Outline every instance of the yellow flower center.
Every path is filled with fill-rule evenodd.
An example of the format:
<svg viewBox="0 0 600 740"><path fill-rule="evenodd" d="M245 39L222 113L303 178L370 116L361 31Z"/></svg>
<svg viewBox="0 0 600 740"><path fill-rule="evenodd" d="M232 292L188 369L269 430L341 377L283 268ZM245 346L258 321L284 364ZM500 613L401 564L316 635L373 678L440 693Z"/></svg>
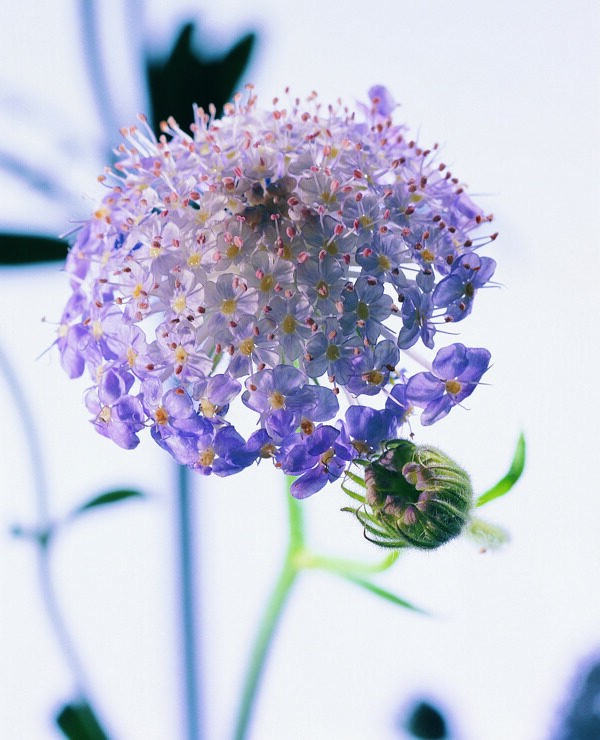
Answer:
<svg viewBox="0 0 600 740"><path fill-rule="evenodd" d="M460 381L452 379L454 380L447 380L445 384L445 388L448 393L455 395L460 392L462 387Z"/></svg>
<svg viewBox="0 0 600 740"><path fill-rule="evenodd" d="M282 326L283 332L287 334L293 334L296 328L296 321L293 316L288 314L285 317L282 322Z"/></svg>
<svg viewBox="0 0 600 740"><path fill-rule="evenodd" d="M259 288L262 292L266 293L270 292L275 282L272 274L265 274L263 278L261 279L259 284Z"/></svg>
<svg viewBox="0 0 600 740"><path fill-rule="evenodd" d="M384 381L384 376L381 372L376 370L373 370L368 373L367 378L367 383L374 385L379 385Z"/></svg>
<svg viewBox="0 0 600 740"><path fill-rule="evenodd" d="M389 259L386 255L379 255L378 260L378 265L381 270L390 270L391 266L391 263Z"/></svg>
<svg viewBox="0 0 600 740"><path fill-rule="evenodd" d="M215 452L212 448L208 448L202 452L199 457L199 461L201 465L206 467L211 465L215 457Z"/></svg>
<svg viewBox="0 0 600 740"><path fill-rule="evenodd" d="M174 355L176 361L180 364L184 363L188 355L187 351L180 344L176 349Z"/></svg>
<svg viewBox="0 0 600 740"><path fill-rule="evenodd" d="M200 407L204 415L209 418L213 418L216 413L216 406L210 402L207 398L201 398L200 401Z"/></svg>
<svg viewBox="0 0 600 740"><path fill-rule="evenodd" d="M186 308L186 296L182 294L178 296L173 300L172 305L173 310L178 314L183 312Z"/></svg>
<svg viewBox="0 0 600 740"><path fill-rule="evenodd" d="M243 340L240 344L240 352L246 356L250 356L255 346L254 340L250 338Z"/></svg>
<svg viewBox="0 0 600 740"><path fill-rule="evenodd" d="M165 425L168 421L168 414L165 409L161 406L156 410L155 415L155 419L157 423L161 425Z"/></svg>
<svg viewBox="0 0 600 740"><path fill-rule="evenodd" d="M275 391L270 395L269 400L272 409L281 409L285 407L285 397L279 391Z"/></svg>
<svg viewBox="0 0 600 740"><path fill-rule="evenodd" d="M226 315L230 315L233 314L236 308L236 299L227 299L222 302L221 307L221 312Z"/></svg>

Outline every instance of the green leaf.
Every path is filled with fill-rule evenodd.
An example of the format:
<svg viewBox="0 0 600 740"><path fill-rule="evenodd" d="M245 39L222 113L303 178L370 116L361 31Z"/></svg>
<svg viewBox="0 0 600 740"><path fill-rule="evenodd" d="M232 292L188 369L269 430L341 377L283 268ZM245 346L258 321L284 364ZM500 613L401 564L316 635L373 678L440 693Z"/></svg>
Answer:
<svg viewBox="0 0 600 740"><path fill-rule="evenodd" d="M413 605L407 601L365 579L359 577L349 573L339 572L337 575L363 588L368 591L397 605L422 614L428 614L425 610Z"/></svg>
<svg viewBox="0 0 600 740"><path fill-rule="evenodd" d="M0 235L0 265L24 265L57 261L64 261L67 255L68 247L67 242L59 239L49 237L25 234L5 233Z"/></svg>
<svg viewBox="0 0 600 740"><path fill-rule="evenodd" d="M91 707L86 703L78 703L74 702L64 706L59 712L55 719L57 725L65 736L71 740L109 740L108 736L102 728Z"/></svg>
<svg viewBox="0 0 600 740"><path fill-rule="evenodd" d="M146 67L154 125L156 130L161 122L172 115L180 126L186 130L193 119L192 106L194 102L206 110L212 102L219 113L224 104L229 101L247 64L255 42L255 36L251 33L244 36L221 58L206 60L192 48L193 23L187 23L182 27L169 57L165 60L147 60Z"/></svg>
<svg viewBox="0 0 600 740"><path fill-rule="evenodd" d="M495 485L490 489L478 497L476 504L478 507L506 494L515 484L519 479L524 469L526 457L526 445L524 435L525 434L521 433L518 440L512 462L508 473Z"/></svg>
<svg viewBox="0 0 600 740"><path fill-rule="evenodd" d="M139 491L126 489L116 490L103 493L91 499L82 505L78 507L72 512L72 516L76 516L93 508L119 502L131 498L144 498L146 495Z"/></svg>

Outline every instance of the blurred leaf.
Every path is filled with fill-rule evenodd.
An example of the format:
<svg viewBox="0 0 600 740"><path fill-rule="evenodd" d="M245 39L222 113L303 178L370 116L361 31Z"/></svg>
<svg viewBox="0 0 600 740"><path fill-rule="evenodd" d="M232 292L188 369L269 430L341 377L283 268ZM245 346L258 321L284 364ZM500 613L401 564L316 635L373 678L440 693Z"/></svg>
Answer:
<svg viewBox="0 0 600 740"><path fill-rule="evenodd" d="M401 553L398 549L390 553L382 560L377 563L368 563L352 561L315 554L305 551L301 563L301 567L308 568L318 568L339 575L352 575L357 577L382 572L390 568L396 561Z"/></svg>
<svg viewBox="0 0 600 740"><path fill-rule="evenodd" d="M510 536L505 529L489 523L476 517L472 517L465 530L465 535L485 549L496 549L510 541Z"/></svg>
<svg viewBox="0 0 600 740"><path fill-rule="evenodd" d="M98 721L91 707L85 703L72 703L64 706L57 715L55 720L57 725L66 737L70 740L109 740L108 736L104 731Z"/></svg>
<svg viewBox="0 0 600 740"><path fill-rule="evenodd" d="M420 701L413 709L407 721L406 726L407 730L415 737L424 740L442 740L448 737L446 723L443 716L437 708L425 701Z"/></svg>
<svg viewBox="0 0 600 740"><path fill-rule="evenodd" d="M145 498L144 494L135 490L122 489L124 490L115 490L104 493L97 496L77 508L72 512L72 516L76 516L93 508L119 502L131 498Z"/></svg>
<svg viewBox="0 0 600 740"><path fill-rule="evenodd" d="M507 493L513 487L520 477L524 469L526 454L526 445L524 435L522 432L519 437L511 465L507 474L493 487L478 497L476 502L476 506L480 506Z"/></svg>
<svg viewBox="0 0 600 740"><path fill-rule="evenodd" d="M567 708L563 711L563 715L557 728L556 733L552 735L552 740L580 740L600 738L600 660L597 655L586 661L585 665L581 666L572 684Z"/></svg>
<svg viewBox="0 0 600 740"><path fill-rule="evenodd" d="M346 572L338 572L337 575L363 588L368 591L389 601L395 604L416 612L423 614L428 614L425 610L415 606L405 600L386 590L381 588L367 580Z"/></svg>
<svg viewBox="0 0 600 740"><path fill-rule="evenodd" d="M0 265L23 265L56 261L65 261L68 249L67 242L56 238L24 234L5 233L0 235Z"/></svg>
<svg viewBox="0 0 600 740"><path fill-rule="evenodd" d="M255 35L251 33L244 36L222 58L207 60L194 52L191 42L194 29L194 23L187 23L182 28L169 57L165 60L156 60L148 59L146 67L154 127L157 131L160 123L172 115L182 128L187 129L193 118L192 104L196 103L206 110L212 102L219 112L235 91L235 87L247 64L255 42Z"/></svg>
<svg viewBox="0 0 600 740"><path fill-rule="evenodd" d="M24 527L20 525L13 525L10 529L10 534L15 537L35 542L43 548L47 546L49 543L54 531L52 524L43 529L38 528Z"/></svg>

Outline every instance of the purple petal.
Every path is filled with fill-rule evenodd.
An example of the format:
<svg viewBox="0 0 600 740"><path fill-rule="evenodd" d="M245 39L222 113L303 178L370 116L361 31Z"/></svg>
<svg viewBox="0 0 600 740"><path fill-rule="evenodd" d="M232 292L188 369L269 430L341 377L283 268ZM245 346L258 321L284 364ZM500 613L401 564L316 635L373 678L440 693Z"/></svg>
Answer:
<svg viewBox="0 0 600 740"><path fill-rule="evenodd" d="M406 396L411 402L421 406L425 406L430 402L443 396L444 392L444 383L432 374L428 372L420 372L410 378L406 386Z"/></svg>
<svg viewBox="0 0 600 740"><path fill-rule="evenodd" d="M439 350L432 364L434 374L439 378L445 380L459 377L468 367L467 350L464 344L456 343Z"/></svg>
<svg viewBox="0 0 600 740"><path fill-rule="evenodd" d="M454 404L448 395L443 395L442 397L435 400L428 404L421 415L420 420L423 425L430 425L441 419L447 415Z"/></svg>
<svg viewBox="0 0 600 740"><path fill-rule="evenodd" d="M290 488L290 492L294 498L301 499L311 496L325 486L329 480L327 471L320 465L303 474L293 482Z"/></svg>

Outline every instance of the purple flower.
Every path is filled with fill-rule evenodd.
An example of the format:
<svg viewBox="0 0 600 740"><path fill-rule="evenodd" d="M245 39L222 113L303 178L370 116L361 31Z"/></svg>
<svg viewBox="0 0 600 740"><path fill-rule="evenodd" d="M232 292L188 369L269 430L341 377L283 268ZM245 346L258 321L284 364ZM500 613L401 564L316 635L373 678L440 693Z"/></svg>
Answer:
<svg viewBox="0 0 600 740"><path fill-rule="evenodd" d="M393 437L396 429L396 417L386 409L378 410L357 405L353 405L348 408L345 415L345 425L348 435L352 440L352 444L360 456L377 449L380 443Z"/></svg>
<svg viewBox="0 0 600 740"><path fill-rule="evenodd" d="M343 328L334 318L329 318L324 322L323 331L319 332L307 343L304 366L306 373L312 378L320 378L326 371L338 384L345 385L348 381L352 374L352 362L363 343L357 334L348 336L344 333Z"/></svg>
<svg viewBox="0 0 600 740"><path fill-rule="evenodd" d="M433 294L433 304L437 307L446 307L446 320L456 322L462 320L471 312L475 291L487 284L495 271L496 263L493 259L484 257L480 258L477 254L471 253L463 255L454 262L450 275L442 279L437 285Z"/></svg>
<svg viewBox="0 0 600 740"><path fill-rule="evenodd" d="M295 498L305 498L315 493L328 483L338 479L343 473L349 462L356 454L344 432L328 425L323 425L312 431L311 435L296 434L284 441L278 461L283 471L292 475L299 474L298 478L293 482L290 491Z"/></svg>
<svg viewBox="0 0 600 740"><path fill-rule="evenodd" d="M424 408L421 417L422 424L430 425L447 415L452 407L460 403L473 392L480 379L489 366L490 354L488 350L481 348L466 348L463 344L455 343L438 351L432 365L432 372L421 372L411 377L407 383L406 392L407 399L416 405Z"/></svg>
<svg viewBox="0 0 600 740"><path fill-rule="evenodd" d="M422 292L416 287L410 287L400 293L399 297L402 302L401 314L403 326L398 336L398 346L402 349L407 349L414 345L420 337L426 347L431 349L434 344L433 339L435 328L431 320L433 308L431 294Z"/></svg>
<svg viewBox="0 0 600 740"><path fill-rule="evenodd" d="M253 92L226 105L220 120L198 108L189 135L170 118L159 141L142 116L138 126L124 128L120 160L101 179L108 192L78 232L65 264L72 292L60 320L56 343L64 369L70 377L89 376L91 387L85 398L97 431L124 447L134 447L143 431L180 463L206 474L230 475L266 458L299 477L294 494L306 496L336 478L360 446L371 453L407 416L414 402L395 370L399 362L417 362L418 353L404 352L416 344L432 350L437 321L463 319L471 310L474 293L489 283L495 262L480 255L487 238L472 234L491 220L470 199L434 149L423 149L394 118L398 105L382 85L374 85L357 116L343 107L291 99L286 109L260 110ZM413 376L410 388L426 407L423 418L438 418L478 380L469 380L470 363L454 376L434 375L441 362L439 353L428 386L423 373ZM252 417L247 427L253 432L241 435L228 418L236 407ZM357 396L368 396L380 410L355 405ZM343 417L348 400L354 409Z"/></svg>
<svg viewBox="0 0 600 740"><path fill-rule="evenodd" d="M358 278L354 284L348 284L344 290L343 303L344 312L339 321L340 325L346 334L356 331L362 336L367 339L369 344L375 344L382 331L382 322L390 316L393 301L391 297L384 293L384 286L377 278L368 276Z"/></svg>

